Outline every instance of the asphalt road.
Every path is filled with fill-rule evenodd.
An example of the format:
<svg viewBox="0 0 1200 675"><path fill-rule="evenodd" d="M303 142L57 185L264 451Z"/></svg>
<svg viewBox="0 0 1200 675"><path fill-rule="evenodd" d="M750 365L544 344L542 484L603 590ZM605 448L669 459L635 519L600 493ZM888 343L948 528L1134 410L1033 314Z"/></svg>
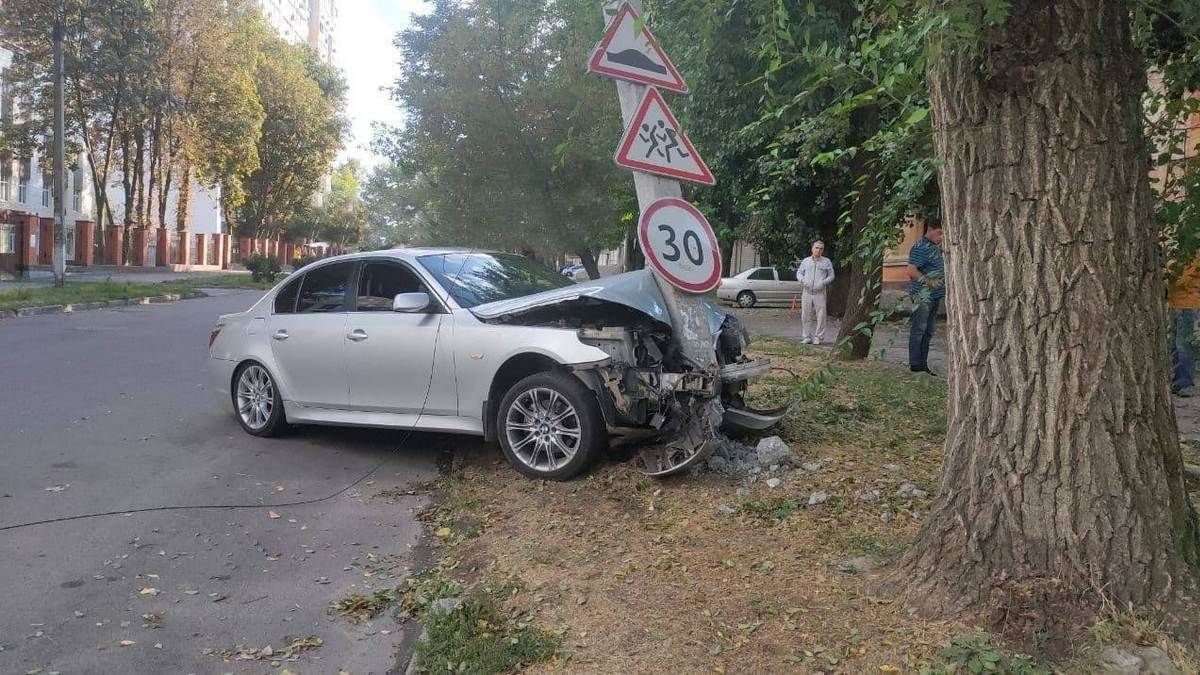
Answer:
<svg viewBox="0 0 1200 675"><path fill-rule="evenodd" d="M353 592L397 586L421 556L420 531L413 514L427 503L420 486L436 477L438 461L454 437L309 427L277 440L246 435L208 389L204 368L208 333L216 315L247 309L257 295L240 291L182 302L0 321L0 673L126 673L317 672L383 673L408 651L411 634L387 614L358 627L328 612L330 603ZM287 645L287 636L315 636L325 643L288 662L223 660L222 653ZM4 530L6 526L65 516L153 507L243 504L251 508L175 510L115 515ZM369 477L336 497L306 506L275 506L334 494L377 468Z"/></svg>

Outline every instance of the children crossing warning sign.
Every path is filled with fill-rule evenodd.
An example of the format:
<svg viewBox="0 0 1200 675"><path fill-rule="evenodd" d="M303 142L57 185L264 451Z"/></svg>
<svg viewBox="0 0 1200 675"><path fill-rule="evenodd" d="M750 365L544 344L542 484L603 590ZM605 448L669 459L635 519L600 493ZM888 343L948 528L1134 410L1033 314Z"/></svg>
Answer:
<svg viewBox="0 0 1200 675"><path fill-rule="evenodd" d="M609 23L602 39L594 49L588 64L588 71L619 79L655 86L680 93L687 93L688 89L683 79L646 25L628 2L623 2Z"/></svg>
<svg viewBox="0 0 1200 675"><path fill-rule="evenodd" d="M685 134L681 131L678 122L655 87L649 87L620 144L614 158L618 165L628 169L709 185L716 184L713 175Z"/></svg>

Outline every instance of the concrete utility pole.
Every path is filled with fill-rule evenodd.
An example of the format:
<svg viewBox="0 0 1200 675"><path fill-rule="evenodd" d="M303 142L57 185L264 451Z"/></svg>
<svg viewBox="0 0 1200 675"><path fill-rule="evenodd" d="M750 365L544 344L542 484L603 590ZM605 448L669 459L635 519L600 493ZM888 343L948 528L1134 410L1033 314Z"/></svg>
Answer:
<svg viewBox="0 0 1200 675"><path fill-rule="evenodd" d="M65 196L66 192L64 87L65 74L64 69L63 38L65 9L60 7L53 29L53 39L55 79L53 89L54 119L53 160L54 164L52 193L54 204L53 270L55 285L60 286L65 285L65 266L66 262L65 239Z"/></svg>
<svg viewBox="0 0 1200 675"><path fill-rule="evenodd" d="M711 454L711 441L717 437L724 409L719 397L714 396L693 406L679 436L660 445L640 449L641 470L648 475L667 475L681 470ZM670 316L674 335L683 354L698 369L717 378L719 368L716 360L715 339L709 321L709 312L703 296L682 291L674 286L651 267L651 271L663 297ZM644 214L651 203L664 198L681 198L681 184L677 181L637 171L632 171L640 212ZM644 85L615 79L624 128L629 127L648 88ZM601 4L606 28L612 11L620 1L608 0ZM629 0L630 5L641 15L642 0Z"/></svg>
<svg viewBox="0 0 1200 675"><path fill-rule="evenodd" d="M666 302L676 336L685 354L696 366L708 370L716 370L716 359L713 335L709 325L707 308L703 296L680 291L654 271L654 277ZM677 181L641 172L632 171L640 211L644 211L654 201L668 197L681 198L681 184ZM615 79L624 126L629 126L648 87L644 85ZM631 5L639 14L642 9L642 0L630 0Z"/></svg>

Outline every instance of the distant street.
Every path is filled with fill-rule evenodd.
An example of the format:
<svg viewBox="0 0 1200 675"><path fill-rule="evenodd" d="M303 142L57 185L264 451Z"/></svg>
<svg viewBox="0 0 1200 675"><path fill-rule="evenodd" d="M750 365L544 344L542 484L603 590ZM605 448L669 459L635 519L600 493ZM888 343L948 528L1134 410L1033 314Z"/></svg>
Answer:
<svg viewBox="0 0 1200 675"><path fill-rule="evenodd" d="M209 391L204 370L208 334L216 315L246 309L257 296L253 291L227 291L218 296L174 303L0 321L0 527L57 517L160 506L263 504L254 508L161 511L107 516L0 531L0 672L128 673L278 672L283 666L299 672L383 673L393 667L405 637L390 615L357 627L328 612L330 603L351 593L399 585L419 554L419 532L413 513L427 503L420 484L435 479L437 459L452 438L426 435L395 432L306 428L280 439L257 439L243 433L229 411ZM324 646L272 667L271 658L223 662L220 653L271 646L277 651L288 644L287 636L320 637ZM334 494L378 466L372 476L332 499L305 506L271 506Z"/></svg>

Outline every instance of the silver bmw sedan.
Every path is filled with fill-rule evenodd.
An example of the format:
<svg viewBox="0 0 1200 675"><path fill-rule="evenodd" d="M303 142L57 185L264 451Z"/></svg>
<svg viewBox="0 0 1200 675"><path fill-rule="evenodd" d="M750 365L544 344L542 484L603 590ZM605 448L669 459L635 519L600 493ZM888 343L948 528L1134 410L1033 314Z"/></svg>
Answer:
<svg viewBox="0 0 1200 675"><path fill-rule="evenodd" d="M565 481L585 470L612 441L643 441L684 436L683 427L695 424L694 401L721 400L724 423L759 430L777 422L785 411L754 411L741 401L747 380L769 366L741 355L748 337L736 319L711 306L710 318L721 372L699 372L686 363L674 345L662 295L648 270L578 284L535 262L516 255L453 249L395 249L323 259L291 274L244 313L220 316L210 335L210 373L217 390L247 434L274 436L297 424L391 427L479 435L498 442L513 467L527 476ZM664 474L683 469L700 453L667 451L647 473Z"/></svg>

